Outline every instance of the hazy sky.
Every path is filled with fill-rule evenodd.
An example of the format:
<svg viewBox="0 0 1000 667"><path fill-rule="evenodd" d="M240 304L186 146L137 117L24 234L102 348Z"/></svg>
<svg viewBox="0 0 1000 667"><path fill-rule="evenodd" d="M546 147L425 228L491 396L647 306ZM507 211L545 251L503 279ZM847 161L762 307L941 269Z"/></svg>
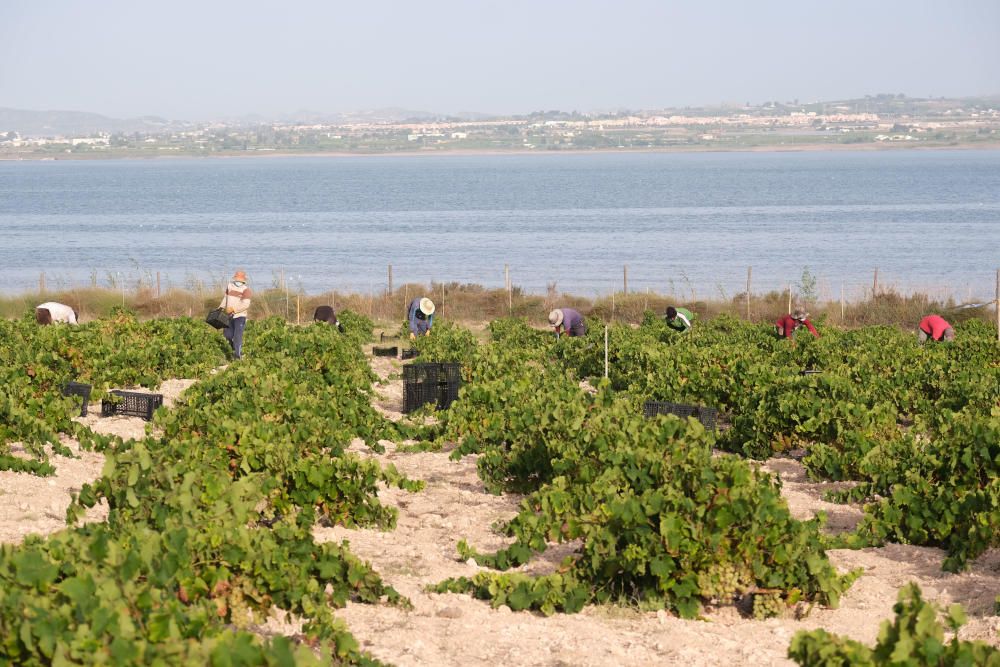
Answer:
<svg viewBox="0 0 1000 667"><path fill-rule="evenodd" d="M153 114L184 120L252 113L274 115L298 110L345 111L393 106L438 112L474 111L516 113L541 109L592 110L856 97L885 92L922 96L958 96L1000 93L1000 3L996 0L875 0L828 2L809 0L746 1L588 0L451 0L340 2L334 0L236 1L202 0L0 0L0 107L87 110L118 117Z"/></svg>

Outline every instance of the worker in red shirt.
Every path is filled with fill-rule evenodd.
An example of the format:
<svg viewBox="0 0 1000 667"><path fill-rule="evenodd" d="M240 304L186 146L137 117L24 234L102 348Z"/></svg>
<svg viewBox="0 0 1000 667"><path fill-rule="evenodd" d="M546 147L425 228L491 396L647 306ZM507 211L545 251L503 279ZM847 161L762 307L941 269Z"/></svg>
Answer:
<svg viewBox="0 0 1000 667"><path fill-rule="evenodd" d="M791 314L787 314L781 318L776 323L776 332L779 337L783 337L791 339L795 330L803 326L807 328L814 337L819 338L819 333L808 318L808 313L801 307L796 307Z"/></svg>
<svg viewBox="0 0 1000 667"><path fill-rule="evenodd" d="M920 343L924 343L929 338L935 341L953 341L955 335L952 326L945 319L934 313L923 318L920 322L918 328L918 338Z"/></svg>

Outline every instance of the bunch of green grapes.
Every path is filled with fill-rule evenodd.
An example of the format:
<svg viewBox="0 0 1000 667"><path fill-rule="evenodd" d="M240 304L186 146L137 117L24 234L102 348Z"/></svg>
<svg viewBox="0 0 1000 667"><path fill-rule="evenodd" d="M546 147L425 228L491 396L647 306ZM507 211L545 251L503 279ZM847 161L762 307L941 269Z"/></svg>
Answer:
<svg viewBox="0 0 1000 667"><path fill-rule="evenodd" d="M238 587L234 587L229 593L227 600L231 623L236 627L241 629L245 629L253 623L253 615L242 589Z"/></svg>
<svg viewBox="0 0 1000 667"><path fill-rule="evenodd" d="M707 599L715 599L723 602L731 601L733 597L741 588L742 582L739 570L731 563L715 563L707 570L702 572L699 576L698 582L701 595Z"/></svg>
<svg viewBox="0 0 1000 667"><path fill-rule="evenodd" d="M781 615L785 608L784 602L780 593L770 593L764 594L758 593L753 595L753 617L757 620L763 620Z"/></svg>

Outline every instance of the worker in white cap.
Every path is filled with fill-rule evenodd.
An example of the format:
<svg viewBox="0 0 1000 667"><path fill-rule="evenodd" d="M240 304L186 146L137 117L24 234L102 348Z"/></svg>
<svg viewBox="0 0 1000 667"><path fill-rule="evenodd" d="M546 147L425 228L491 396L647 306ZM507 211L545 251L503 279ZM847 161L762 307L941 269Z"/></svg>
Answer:
<svg viewBox="0 0 1000 667"><path fill-rule="evenodd" d="M563 332L572 337L583 337L586 333L586 326L582 315L577 311L571 308L561 308L550 311L548 317L549 323L553 326L557 339Z"/></svg>
<svg viewBox="0 0 1000 667"><path fill-rule="evenodd" d="M410 303L407 316L409 324L410 338L414 339L419 335L429 335L433 324L433 317L435 310L435 304L428 297L417 297Z"/></svg>
<svg viewBox="0 0 1000 667"><path fill-rule="evenodd" d="M36 320L39 324L44 325L59 323L78 324L78 318L76 313L70 306L56 302L46 302L37 306L35 310Z"/></svg>

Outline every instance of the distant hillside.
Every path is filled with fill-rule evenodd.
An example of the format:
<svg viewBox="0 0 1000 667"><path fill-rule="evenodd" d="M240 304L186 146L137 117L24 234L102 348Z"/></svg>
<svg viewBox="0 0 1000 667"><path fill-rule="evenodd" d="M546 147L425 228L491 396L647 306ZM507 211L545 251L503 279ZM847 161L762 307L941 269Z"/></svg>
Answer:
<svg viewBox="0 0 1000 667"><path fill-rule="evenodd" d="M150 116L131 119L116 119L89 112L49 110L41 111L4 108L0 107L0 133L13 131L25 137L37 137L79 135L86 135L100 132L123 133L140 132L148 133L171 129L176 124L161 118Z"/></svg>

